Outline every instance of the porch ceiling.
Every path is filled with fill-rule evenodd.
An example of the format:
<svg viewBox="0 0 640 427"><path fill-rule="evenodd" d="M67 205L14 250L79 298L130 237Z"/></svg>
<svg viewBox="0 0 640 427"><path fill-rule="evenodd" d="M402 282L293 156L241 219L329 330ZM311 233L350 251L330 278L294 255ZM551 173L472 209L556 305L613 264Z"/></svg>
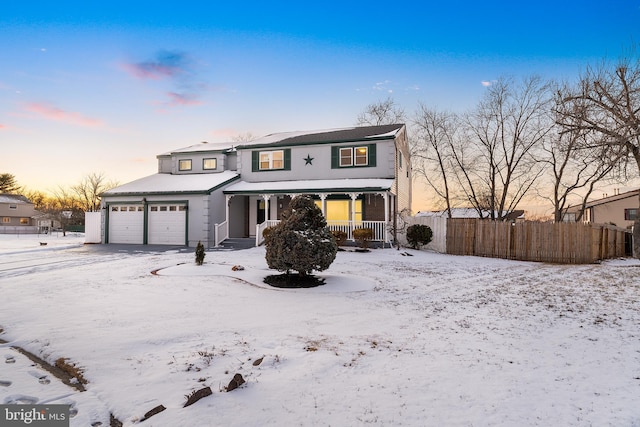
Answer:
<svg viewBox="0 0 640 427"><path fill-rule="evenodd" d="M231 185L224 190L224 194L259 194L270 193L274 194L301 193L334 193L357 192L370 192L389 191L393 185L394 179L336 179L334 180L307 180L285 181L259 182L251 182L241 181Z"/></svg>

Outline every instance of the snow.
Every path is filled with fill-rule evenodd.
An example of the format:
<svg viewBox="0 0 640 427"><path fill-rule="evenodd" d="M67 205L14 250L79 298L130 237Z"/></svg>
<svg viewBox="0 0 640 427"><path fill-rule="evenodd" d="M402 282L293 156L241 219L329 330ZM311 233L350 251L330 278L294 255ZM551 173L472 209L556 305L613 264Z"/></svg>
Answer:
<svg viewBox="0 0 640 427"><path fill-rule="evenodd" d="M339 252L333 266L320 274L328 284L318 288L291 290L269 288L261 279L274 272L267 268L262 247L239 251L207 251L204 266L196 266L193 249L185 249L114 245L83 245L83 236L0 235L0 338L9 342L0 346L0 402L70 403L75 413L70 426L107 425L110 412L127 426L138 425L146 412L161 404L168 409L144 421L143 426L397 425L418 426L551 426L639 426L640 418L640 261L627 259L582 266L553 265L447 255L415 250L374 249L367 253ZM87 391L79 392L66 386L10 348L19 346L52 363L62 356L83 369ZM184 409L186 395L210 385L213 394ZM236 372L242 374L247 383L229 393L223 391ZM255 367L252 362L263 356L263 362ZM242 265L244 270L232 271L233 265Z"/></svg>
<svg viewBox="0 0 640 427"><path fill-rule="evenodd" d="M160 193L165 194L173 192L179 193L190 192L203 192L208 191L233 179L240 175L236 172L232 171L222 171L224 172L195 174L177 174L159 173L145 177L139 179L119 186L104 193L106 196L114 196L124 194L139 193L143 194L156 193Z"/></svg>
<svg viewBox="0 0 640 427"><path fill-rule="evenodd" d="M346 179L312 180L279 181L263 182L252 182L240 181L231 185L225 189L225 193L258 192L281 191L291 191L306 190L311 191L315 190L319 191L342 190L360 190L367 189L386 190L390 189L394 181L393 179L386 179L364 178L362 179Z"/></svg>

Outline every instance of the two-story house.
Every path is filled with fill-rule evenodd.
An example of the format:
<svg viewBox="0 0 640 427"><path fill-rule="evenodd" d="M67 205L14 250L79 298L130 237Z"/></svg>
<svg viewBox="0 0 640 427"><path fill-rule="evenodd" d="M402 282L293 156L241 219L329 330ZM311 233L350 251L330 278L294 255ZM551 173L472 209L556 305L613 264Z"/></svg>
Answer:
<svg viewBox="0 0 640 427"><path fill-rule="evenodd" d="M229 238L255 238L260 243L262 229L278 220L292 197L302 194L311 196L325 215L331 228L345 230L350 238L353 229L359 227L373 228L377 241L389 242L397 212L411 207L411 164L405 124L397 124L302 132L290 132L274 134L236 145L203 143L158 155L159 173L109 190L102 195L103 211L103 243L171 244L195 246L199 240L206 246L214 246Z"/></svg>
<svg viewBox="0 0 640 427"><path fill-rule="evenodd" d="M34 204L24 196L15 194L0 194L0 218L2 218L0 225L0 232L10 233L19 232L37 232L36 221L35 217L39 214L35 209Z"/></svg>

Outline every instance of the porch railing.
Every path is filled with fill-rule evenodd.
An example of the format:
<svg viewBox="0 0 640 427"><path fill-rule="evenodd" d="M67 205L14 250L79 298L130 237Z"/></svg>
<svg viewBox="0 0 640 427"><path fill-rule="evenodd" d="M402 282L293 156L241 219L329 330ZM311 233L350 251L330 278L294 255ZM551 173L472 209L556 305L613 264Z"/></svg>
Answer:
<svg viewBox="0 0 640 427"><path fill-rule="evenodd" d="M226 221L220 224L214 224L214 246L216 247L220 246L221 243L229 237L228 234L228 221Z"/></svg>
<svg viewBox="0 0 640 427"><path fill-rule="evenodd" d="M369 228L373 230L373 241L377 241L387 243L389 242L389 238L387 230L387 225L385 221L346 221L327 221L328 228L332 231L342 231L346 233L347 239L353 241L353 230L360 228ZM256 226L256 246L261 245L264 241L262 234L265 228L275 225L281 221L277 220L268 220Z"/></svg>

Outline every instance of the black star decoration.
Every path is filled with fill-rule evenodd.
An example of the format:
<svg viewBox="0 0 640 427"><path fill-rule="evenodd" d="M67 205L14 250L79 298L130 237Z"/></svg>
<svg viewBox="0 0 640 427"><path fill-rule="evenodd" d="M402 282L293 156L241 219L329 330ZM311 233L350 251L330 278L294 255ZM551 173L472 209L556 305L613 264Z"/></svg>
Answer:
<svg viewBox="0 0 640 427"><path fill-rule="evenodd" d="M312 160L313 162L314 158L310 157L309 153L305 159L304 157L305 163L305 165L312 165Z"/></svg>

